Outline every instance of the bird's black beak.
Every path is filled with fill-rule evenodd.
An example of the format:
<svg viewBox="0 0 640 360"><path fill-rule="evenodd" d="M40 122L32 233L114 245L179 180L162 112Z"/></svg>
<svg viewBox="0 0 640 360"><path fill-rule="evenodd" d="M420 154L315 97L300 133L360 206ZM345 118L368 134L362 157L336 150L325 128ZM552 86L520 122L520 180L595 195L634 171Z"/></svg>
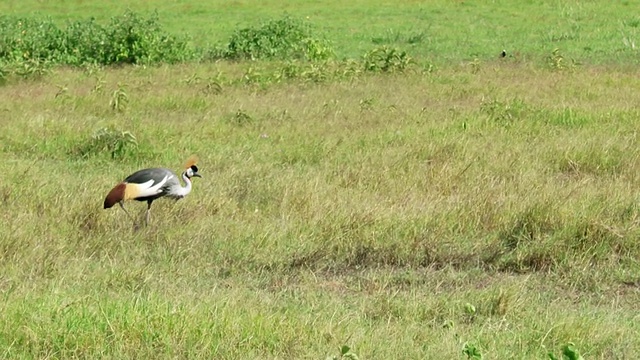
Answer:
<svg viewBox="0 0 640 360"><path fill-rule="evenodd" d="M200 174L196 173L195 174L194 172L193 177L197 177L202 178L202 176Z"/></svg>

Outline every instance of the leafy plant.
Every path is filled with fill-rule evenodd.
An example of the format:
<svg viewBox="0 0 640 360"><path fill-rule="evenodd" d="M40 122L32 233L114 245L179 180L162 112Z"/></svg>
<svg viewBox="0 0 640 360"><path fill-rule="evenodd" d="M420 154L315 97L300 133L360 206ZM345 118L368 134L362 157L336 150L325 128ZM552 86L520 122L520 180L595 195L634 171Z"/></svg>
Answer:
<svg viewBox="0 0 640 360"><path fill-rule="evenodd" d="M302 72L302 66L298 62L294 61L289 61L285 63L280 67L279 67L274 76L275 81L281 81L283 80L299 78Z"/></svg>
<svg viewBox="0 0 640 360"><path fill-rule="evenodd" d="M567 360L584 360L584 358L575 347L575 344L570 342L562 347L562 359ZM550 360L560 360L559 358L555 356L552 352L548 352L548 356Z"/></svg>
<svg viewBox="0 0 640 360"><path fill-rule="evenodd" d="M515 98L509 101L501 101L496 99L484 98L480 106L480 111L488 116L489 120L504 124L508 124L518 119L522 118L525 113L530 110L530 109L524 101L518 98Z"/></svg>
<svg viewBox="0 0 640 360"><path fill-rule="evenodd" d="M252 66L246 70L242 76L242 78L243 82L247 84L251 84L259 82L263 77L263 76L260 70Z"/></svg>
<svg viewBox="0 0 640 360"><path fill-rule="evenodd" d="M128 102L128 96L124 85L118 84L118 88L113 91L109 104L109 105L113 110L118 111L124 111Z"/></svg>
<svg viewBox="0 0 640 360"><path fill-rule="evenodd" d="M206 95L214 94L218 94L222 92L222 75L219 71L216 77L210 77L207 79L203 79L202 77L195 73L185 78L184 81L187 85L201 85L204 81L204 85L201 89L202 93Z"/></svg>
<svg viewBox="0 0 640 360"><path fill-rule="evenodd" d="M476 308L473 304L469 303L466 303L464 306L464 310L466 315L472 316L476 314Z"/></svg>
<svg viewBox="0 0 640 360"><path fill-rule="evenodd" d="M553 70L561 71L574 68L578 64L574 60L570 59L568 61L565 57L561 52L559 48L554 48L551 53L546 58L548 66Z"/></svg>
<svg viewBox="0 0 640 360"><path fill-rule="evenodd" d="M63 102L69 99L68 86L64 85L57 85L55 86L59 89L58 90L55 95L56 100L57 99L61 99Z"/></svg>
<svg viewBox="0 0 640 360"><path fill-rule="evenodd" d="M222 55L229 59L304 59L312 61L323 60L333 56L334 52L328 41L315 36L308 25L289 16L276 20L272 20L258 27L252 27L236 30L230 39L226 49Z"/></svg>
<svg viewBox="0 0 640 360"><path fill-rule="evenodd" d="M219 94L223 91L222 86L220 82L214 79L208 79L208 80L204 86L203 85L202 91L205 95L218 94Z"/></svg>
<svg viewBox="0 0 640 360"><path fill-rule="evenodd" d="M480 71L481 67L481 61L477 58L474 59L474 60L469 63L469 65L473 74L477 74Z"/></svg>
<svg viewBox="0 0 640 360"><path fill-rule="evenodd" d="M95 83L91 91L94 93L102 93L103 87L104 86L106 82L105 81L102 77L96 76L95 81Z"/></svg>
<svg viewBox="0 0 640 360"><path fill-rule="evenodd" d="M364 98L359 101L360 110L363 111L368 110L372 110L374 106L375 102L375 99L373 98Z"/></svg>
<svg viewBox="0 0 640 360"><path fill-rule="evenodd" d="M327 67L325 63L311 63L310 65L301 71L300 76L303 80L316 83L324 82L325 81L332 77L330 73L330 69Z"/></svg>
<svg viewBox="0 0 640 360"><path fill-rule="evenodd" d="M389 47L384 46L382 47L376 48L366 53L363 58L363 66L365 71L380 72L387 72L404 71L413 61L411 57L404 51Z"/></svg>
<svg viewBox="0 0 640 360"><path fill-rule="evenodd" d="M401 32L393 29L388 29L385 33L379 36L375 36L371 38L372 43L377 45L388 44L397 44L402 43L411 44L415 44L423 42L425 38L424 32L414 32L407 34Z"/></svg>
<svg viewBox="0 0 640 360"><path fill-rule="evenodd" d="M89 141L79 147L79 154L83 157L93 156L107 152L112 159L119 159L123 158L138 148L138 142L135 136L129 131L123 131L110 127L103 127L94 132Z"/></svg>
<svg viewBox="0 0 640 360"><path fill-rule="evenodd" d="M469 343L464 343L462 352L465 356L466 354L467 359L482 360L483 356L479 349L473 344Z"/></svg>
<svg viewBox="0 0 640 360"><path fill-rule="evenodd" d="M233 124L239 126L243 126L252 123L254 120L248 113L241 109L238 109L234 114L229 116L228 121Z"/></svg>
<svg viewBox="0 0 640 360"><path fill-rule="evenodd" d="M549 64L551 68L558 70L561 70L565 68L565 63L564 56L561 54L559 49L557 48L556 47L548 57L547 59Z"/></svg>
<svg viewBox="0 0 640 360"><path fill-rule="evenodd" d="M30 59L20 60L15 63L15 68L14 73L21 77L33 79L39 79L46 75L49 71L49 62L41 60L36 58L37 59Z"/></svg>
<svg viewBox="0 0 640 360"><path fill-rule="evenodd" d="M39 19L33 18L22 18L3 16L0 19L0 59L10 62L18 62L32 60L38 61L51 60L59 56L61 49L63 34L50 18Z"/></svg>
<svg viewBox="0 0 640 360"><path fill-rule="evenodd" d="M7 80L8 72L5 67L4 65L0 65L0 85L4 84Z"/></svg>
<svg viewBox="0 0 640 360"><path fill-rule="evenodd" d="M356 354L352 352L350 347L346 345L343 345L340 349L340 355L336 355L327 357L327 360L338 360L343 359L358 360L359 358Z"/></svg>
<svg viewBox="0 0 640 360"><path fill-rule="evenodd" d="M110 26L105 30L108 40L104 63L110 64L117 63L131 63L129 64L164 62L172 63L182 61L192 57L192 52L187 47L186 41L164 33L159 23L157 13L146 19L133 12L128 11L123 16L112 18Z"/></svg>
<svg viewBox="0 0 640 360"><path fill-rule="evenodd" d="M146 18L128 10L122 15L113 17L108 25L102 25L96 22L94 18L66 23L66 27L60 27L50 18L0 16L0 59L10 63L26 62L30 64L48 63L70 65L96 64L105 65L124 63L135 64L142 64L162 62L173 63L195 58L195 51L188 47L186 40L165 33L159 23L157 13Z"/></svg>

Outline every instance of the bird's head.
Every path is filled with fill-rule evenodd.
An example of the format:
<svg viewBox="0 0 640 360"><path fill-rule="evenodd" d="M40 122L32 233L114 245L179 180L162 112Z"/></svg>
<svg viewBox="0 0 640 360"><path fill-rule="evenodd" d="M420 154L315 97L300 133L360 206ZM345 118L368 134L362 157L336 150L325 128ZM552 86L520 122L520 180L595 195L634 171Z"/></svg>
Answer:
<svg viewBox="0 0 640 360"><path fill-rule="evenodd" d="M190 167L186 169L185 173L188 179L189 178L196 177L200 177L201 179L201 175L198 173L198 169L196 165L191 165Z"/></svg>
<svg viewBox="0 0 640 360"><path fill-rule="evenodd" d="M197 156L193 155L187 159L187 160L185 164L185 169L186 169L184 173L185 174L187 178L197 177L201 177L201 176L198 172L198 168L196 164L198 160Z"/></svg>

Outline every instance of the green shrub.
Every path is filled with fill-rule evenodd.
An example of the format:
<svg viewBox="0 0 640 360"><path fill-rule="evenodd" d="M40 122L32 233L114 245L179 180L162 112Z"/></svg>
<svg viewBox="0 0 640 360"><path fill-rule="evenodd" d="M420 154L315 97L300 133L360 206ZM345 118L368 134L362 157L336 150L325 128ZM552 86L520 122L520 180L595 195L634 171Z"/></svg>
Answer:
<svg viewBox="0 0 640 360"><path fill-rule="evenodd" d="M10 62L21 60L38 59L51 59L57 57L61 50L63 34L53 23L50 18L41 19L29 18L17 18L2 16L0 20L0 59Z"/></svg>
<svg viewBox="0 0 640 360"><path fill-rule="evenodd" d="M190 59L194 57L193 51L188 48L185 40L174 37L163 32L156 14L146 20L135 13L127 12L123 16L112 18L111 23L107 28L106 57L103 64L122 63L149 63L164 62L173 63Z"/></svg>
<svg viewBox="0 0 640 360"><path fill-rule="evenodd" d="M236 30L230 39L226 49L221 55L228 59L304 59L312 61L329 59L335 53L327 40L315 37L309 25L285 15L282 19L270 21L258 27L252 27Z"/></svg>
<svg viewBox="0 0 640 360"><path fill-rule="evenodd" d="M186 41L167 34L162 30L156 13L147 19L130 11L120 16L113 17L108 25L102 26L92 19L70 22L63 28L58 27L50 18L20 18L8 16L0 16L0 61L11 63L28 61L47 62L66 65L98 64L102 65L121 64L145 64L162 62L173 63L195 58L195 52L187 46Z"/></svg>

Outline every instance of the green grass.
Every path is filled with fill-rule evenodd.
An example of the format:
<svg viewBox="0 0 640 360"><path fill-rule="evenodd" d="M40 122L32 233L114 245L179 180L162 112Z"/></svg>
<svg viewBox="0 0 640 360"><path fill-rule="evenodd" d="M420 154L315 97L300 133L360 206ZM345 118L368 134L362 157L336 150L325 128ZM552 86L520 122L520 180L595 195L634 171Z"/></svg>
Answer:
<svg viewBox="0 0 640 360"><path fill-rule="evenodd" d="M414 56L440 64L495 58L505 48L511 56L528 61L541 61L556 48L569 59L581 62L594 63L637 64L640 41L640 20L634 11L640 3L636 0L609 3L566 1L522 1L517 3L506 0L483 2L438 0L425 2L409 1L399 2L381 1L326 1L320 2L296 1L260 1L208 2L147 0L133 3L115 2L11 0L0 3L0 13L13 15L30 16L35 13L47 14L58 21L83 19L92 16L102 22L129 9L144 13L158 12L161 20L172 33L190 35L196 45L203 46L226 43L235 28L253 26L267 20L281 17L285 13L304 19L326 34L334 43L339 57L358 57L376 46L384 44L403 48Z"/></svg>
<svg viewBox="0 0 640 360"><path fill-rule="evenodd" d="M417 63L395 73L362 72L345 63L315 64L281 61L250 61L105 68L53 68L34 78L9 78L0 88L0 300L0 358L313 358L339 358L345 345L360 359L465 359L478 352L485 359L546 359L551 352L559 359L569 343L586 359L634 359L640 347L637 305L640 300L640 226L638 202L640 159L637 124L640 95L633 53L603 40L620 35L614 16L629 14L635 4L532 2L509 8L507 2L487 6L465 2L400 5L352 3L340 12L337 4L275 3L260 7L241 1L232 6L172 3L183 12L150 1L137 3L137 12L156 8L171 30L190 32L212 42L226 39L240 21L258 20L284 12L308 16L326 31L342 56L360 54L386 42L371 36L390 36L396 45L406 37L385 32L394 25L410 27L403 15L459 19L464 25L483 15L512 14L501 27L473 31L450 22L434 21L426 34L437 32L448 36L406 47ZM136 230L121 209L102 210L102 200L111 187L138 168L162 165L178 170L190 154L197 154L203 179L195 179L193 193L178 202L159 200L152 205L151 226ZM22 15L36 8L62 21L64 9L73 9L69 16L104 16L125 6L82 2L6 2L0 8ZM536 14L549 23L576 16L587 29L554 56L554 45L540 40ZM491 31L509 33L508 42L532 36L521 58L498 59L486 44L497 38ZM384 22L365 21L362 14L383 14L385 5L393 10ZM602 45L602 54L577 50L587 41ZM146 205L129 202L128 210L141 219ZM534 31L507 30L519 19ZM458 46L469 33L476 37L466 51ZM576 56L583 64L560 61L558 56ZM432 69L424 66L435 58L440 64ZM358 29L352 37L345 26Z"/></svg>

